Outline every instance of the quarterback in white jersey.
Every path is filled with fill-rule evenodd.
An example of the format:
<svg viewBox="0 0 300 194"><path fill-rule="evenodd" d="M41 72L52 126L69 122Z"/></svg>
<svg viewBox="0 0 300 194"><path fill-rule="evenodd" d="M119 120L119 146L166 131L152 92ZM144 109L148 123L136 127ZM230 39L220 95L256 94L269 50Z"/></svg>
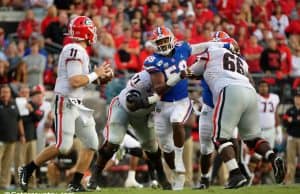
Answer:
<svg viewBox="0 0 300 194"><path fill-rule="evenodd" d="M260 126L262 130L262 137L266 139L270 144L270 145L273 149L275 145L275 141L276 139L278 143L281 143L282 135L281 127L279 125L279 116L277 110L280 100L278 95L273 93L269 93L269 87L268 83L264 80L261 80L258 85L258 102L259 110Z"/></svg>
<svg viewBox="0 0 300 194"><path fill-rule="evenodd" d="M45 162L55 157L60 153L68 153L72 146L74 133L81 140L85 147L78 157L82 159L77 163L77 168L72 181L68 186L68 191L71 192L85 191L85 188L81 185L81 181L83 174L88 168L94 154L98 147L98 140L95 128L95 122L92 113L93 111L83 106L82 101L84 93L83 88L99 78L102 82L110 80L113 75L112 70L108 64L103 64L99 67L95 67L93 72L89 74L89 57L85 49L89 45L95 43L96 39L96 28L91 19L85 16L78 16L70 21L68 33L73 42L63 47L58 62L58 75L55 86L56 99L55 100L55 110L53 111L55 115L55 124L56 144L46 148L31 162L25 166L19 169L21 189L27 193L28 187L28 181L34 170Z"/></svg>
<svg viewBox="0 0 300 194"><path fill-rule="evenodd" d="M127 132L129 124L130 124L137 139L140 143L150 161L152 161L158 174L158 180L164 189L171 189L171 185L166 178L162 166L161 155L161 151L156 140L155 132L154 128L150 128L148 125L148 121L150 114L154 109L154 103L159 100L159 96L152 92L152 87L150 75L147 71L142 71L135 74L128 82L126 88L121 91L119 95L112 99L109 108L107 122L104 130L105 142L99 150L99 153L96 164L89 182L87 186L90 190L95 190L100 183L99 176L107 163L118 149L124 138Z"/></svg>
<svg viewBox="0 0 300 194"><path fill-rule="evenodd" d="M270 162L272 162L277 183L283 182L285 172L283 160L275 155L268 142L261 137L261 130L258 123L259 119L258 115L257 96L256 91L249 81L248 66L244 59L238 54L233 53L226 49L222 48L216 48L212 47L209 48L198 56L198 62L193 65L190 69L192 74L203 75L208 85L212 92L215 106L213 116L213 139L218 151L226 165L230 173L228 183L225 188L237 188L245 185L247 181L245 177L241 172L236 161L234 148L232 142L229 141L233 136L233 131L235 127L238 127L240 136L248 146L249 148L262 155ZM222 39L221 41L231 42L236 45L237 45L236 41L232 38Z"/></svg>

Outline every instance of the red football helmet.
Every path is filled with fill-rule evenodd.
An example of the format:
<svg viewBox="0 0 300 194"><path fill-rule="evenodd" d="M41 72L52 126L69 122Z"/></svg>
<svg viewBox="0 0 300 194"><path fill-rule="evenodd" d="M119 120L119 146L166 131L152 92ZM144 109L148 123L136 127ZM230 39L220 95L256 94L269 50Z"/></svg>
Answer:
<svg viewBox="0 0 300 194"><path fill-rule="evenodd" d="M154 29L152 33L152 40L154 44L156 47L156 53L163 55L167 55L172 51L175 46L175 38L171 30L166 27L158 27Z"/></svg>
<svg viewBox="0 0 300 194"><path fill-rule="evenodd" d="M69 27L68 34L72 39L82 41L80 40L85 40L89 43L87 44L92 44L96 42L97 40L96 28L93 22L89 17L83 16L77 16L71 20L69 24Z"/></svg>

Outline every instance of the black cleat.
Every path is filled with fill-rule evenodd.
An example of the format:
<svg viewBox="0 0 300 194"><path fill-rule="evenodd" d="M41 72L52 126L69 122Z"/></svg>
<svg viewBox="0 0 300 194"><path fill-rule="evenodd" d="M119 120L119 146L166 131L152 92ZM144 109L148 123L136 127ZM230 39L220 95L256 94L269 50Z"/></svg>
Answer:
<svg viewBox="0 0 300 194"><path fill-rule="evenodd" d="M28 186L29 178L30 178L32 174L28 172L28 169L24 166L18 168L19 180L21 189L23 192L27 192L28 190Z"/></svg>
<svg viewBox="0 0 300 194"><path fill-rule="evenodd" d="M201 179L198 185L192 189L200 189L200 190L204 189L208 189L209 187L209 178L207 177L201 177Z"/></svg>
<svg viewBox="0 0 300 194"><path fill-rule="evenodd" d="M286 171L285 173L285 165L283 159L280 157L276 157L273 163L272 164L273 169L276 182L278 184L282 183L284 179Z"/></svg>
<svg viewBox="0 0 300 194"><path fill-rule="evenodd" d="M165 190L172 190L172 186L170 182L167 180L165 176L159 176L158 179L159 184L160 184L164 191Z"/></svg>
<svg viewBox="0 0 300 194"><path fill-rule="evenodd" d="M86 188L90 191L100 191L101 189L97 182L91 179L90 179L87 184Z"/></svg>
<svg viewBox="0 0 300 194"><path fill-rule="evenodd" d="M244 175L247 180L246 185L248 186L252 185L252 182L254 178L254 176L250 171L248 167L245 163L240 162L238 163L239 169L240 169L242 174Z"/></svg>
<svg viewBox="0 0 300 194"><path fill-rule="evenodd" d="M225 189L234 189L245 186L247 182L247 179L241 174L237 174L239 175L234 175L231 177L229 177L229 180L226 186L225 185Z"/></svg>
<svg viewBox="0 0 300 194"><path fill-rule="evenodd" d="M87 191L83 186L82 184L77 184L79 185L71 183L68 185L67 192L86 192Z"/></svg>

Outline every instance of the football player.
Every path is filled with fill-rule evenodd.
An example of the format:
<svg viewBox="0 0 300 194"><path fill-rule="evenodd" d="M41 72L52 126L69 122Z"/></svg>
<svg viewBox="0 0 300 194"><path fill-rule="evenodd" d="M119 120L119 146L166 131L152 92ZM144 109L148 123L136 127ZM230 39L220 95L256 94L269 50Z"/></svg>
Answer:
<svg viewBox="0 0 300 194"><path fill-rule="evenodd" d="M114 98L111 102L109 108L107 122L104 130L105 136L105 142L98 151L98 155L95 167L92 173L92 176L88 184L88 188L92 190L96 189L100 181L100 175L109 159L110 160L121 144L128 129L128 125L130 124L134 130L136 136L146 154L150 161L152 161L155 169L158 175L158 181L164 189L171 189L171 185L167 180L163 169L161 157L161 151L156 140L154 128L149 128L147 125L150 113L154 110L155 103L159 100L159 96L152 91L151 77L147 71L141 71L140 73L136 73L128 82L126 88L121 91L119 95Z"/></svg>
<svg viewBox="0 0 300 194"><path fill-rule="evenodd" d="M272 150L274 147L276 142L281 144L282 138L282 132L281 127L279 121L280 121L278 112L277 110L280 100L278 95L273 93L269 93L269 83L263 79L258 82L258 102L260 126L262 130L262 137L268 141ZM258 170L262 173L255 173L255 175L261 174L261 181L264 182L270 172L269 163L263 159L261 166ZM252 172L254 172L257 165L263 157L255 153L251 158L249 166L250 166Z"/></svg>
<svg viewBox="0 0 300 194"><path fill-rule="evenodd" d="M217 42L210 42L191 45L186 42L177 42L172 32L167 27L156 27L152 33L152 43L156 46L155 53L146 58L144 63L144 67L151 75L152 84L155 91L161 98L156 107L154 119L154 123L159 142L162 148L166 162L174 174L173 190L182 190L185 182L185 169L182 157L183 147L185 138L184 124L189 117L192 110L192 105L188 97L188 84L187 79L182 79L187 66L187 60L191 55L200 53L210 46L212 45L223 48L231 48L232 44Z"/></svg>
<svg viewBox="0 0 300 194"><path fill-rule="evenodd" d="M77 16L69 23L69 35L73 42L64 46L60 54L58 64L58 75L54 90L56 95L55 100L55 122L56 144L46 148L31 162L25 166L19 168L21 190L22 189L25 193L28 189L28 180L32 175L33 171L46 162L60 154L68 153L72 146L74 133L82 141L85 147L78 158L85 158L77 165L77 169L72 181L68 186L67 191L74 192L85 191L85 188L80 183L84 173L88 168L95 152L98 147L98 140L95 128L95 122L92 113L93 111L87 108L81 103L84 96L84 87L98 79L103 82L111 79L113 75L109 64L103 64L99 67L96 67L92 73L89 73L89 57L86 50L86 47L96 42L96 28L91 19L85 16Z"/></svg>
<svg viewBox="0 0 300 194"><path fill-rule="evenodd" d="M203 103L199 119L199 134L200 144L201 156L200 160L201 171L202 175L199 184L194 189L208 189L210 180L209 176L209 172L211 165L212 161L212 154L214 150L214 145L212 139L213 127L212 122L213 110L214 106L212 94L209 87L203 78L201 81ZM238 134L236 129L235 129L232 141L234 145L238 159L239 167L243 169L242 171L246 178L250 180L250 173L246 165L242 162L243 158L241 150L242 150L237 139ZM217 42L221 42L225 39L230 38L230 37L226 32L222 31L218 31L212 34L212 41ZM236 50L238 53L238 47Z"/></svg>
<svg viewBox="0 0 300 194"><path fill-rule="evenodd" d="M191 72L197 75L202 75L207 83L213 95L213 101L215 106L213 116L213 139L218 152L221 156L229 171L229 181L225 188L237 188L245 185L247 181L244 175L242 174L237 162L233 144L230 140L233 136L234 129L238 127L240 136L249 148L262 155L268 161L272 163L273 168L277 183L281 183L284 179L285 171L284 162L282 158L276 156L269 144L265 139L261 138L261 130L259 124L259 117L256 92L249 80L248 65L241 56L223 48L211 47L198 56L198 62L191 67ZM227 42L232 42L232 44L237 45L236 41L232 38L222 39Z"/></svg>

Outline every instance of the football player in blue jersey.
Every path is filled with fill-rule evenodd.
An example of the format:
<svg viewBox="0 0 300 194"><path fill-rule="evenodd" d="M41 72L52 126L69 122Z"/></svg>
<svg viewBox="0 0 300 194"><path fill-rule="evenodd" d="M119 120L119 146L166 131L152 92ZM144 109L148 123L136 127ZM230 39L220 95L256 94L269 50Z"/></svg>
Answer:
<svg viewBox="0 0 300 194"><path fill-rule="evenodd" d="M192 105L188 96L188 81L184 78L187 70L187 59L193 54L199 54L209 47L213 46L231 49L234 47L229 43L213 42L202 43L191 45L186 42L176 42L174 35L167 27L158 27L152 31L152 40L157 49L154 54L146 58L144 63L144 67L151 75L152 84L154 91L162 98L157 103L154 120L156 131L160 144L164 153L164 157L168 165L173 171L173 190L182 190L185 179L185 168L183 162L182 156L185 133L184 124L189 117L192 110Z"/></svg>

